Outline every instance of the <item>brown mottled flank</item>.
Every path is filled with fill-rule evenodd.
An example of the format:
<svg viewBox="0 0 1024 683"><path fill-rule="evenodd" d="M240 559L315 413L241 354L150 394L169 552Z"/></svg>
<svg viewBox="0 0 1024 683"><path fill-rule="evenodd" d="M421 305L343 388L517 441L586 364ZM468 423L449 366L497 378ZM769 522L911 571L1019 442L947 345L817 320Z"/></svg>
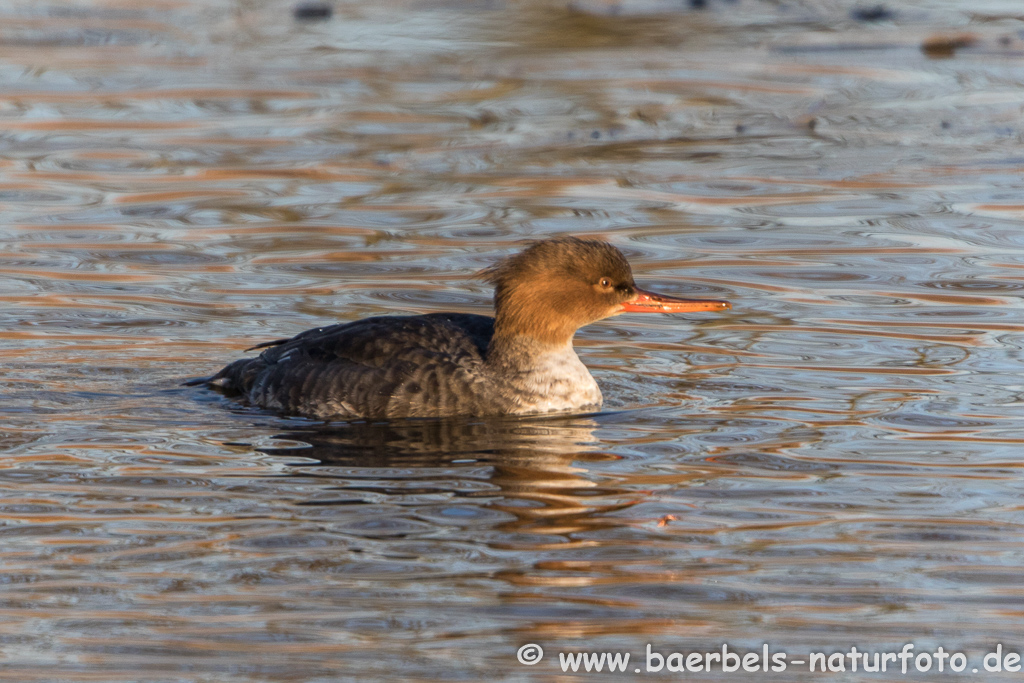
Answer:
<svg viewBox="0 0 1024 683"><path fill-rule="evenodd" d="M228 394L239 394L253 405L311 417L405 417L444 413L458 414L473 413L481 405L479 373L486 368L485 353L495 325L492 317L461 314L434 314L419 316L370 318L351 323L309 330L290 339L276 342L256 358L235 361L213 378Z"/></svg>

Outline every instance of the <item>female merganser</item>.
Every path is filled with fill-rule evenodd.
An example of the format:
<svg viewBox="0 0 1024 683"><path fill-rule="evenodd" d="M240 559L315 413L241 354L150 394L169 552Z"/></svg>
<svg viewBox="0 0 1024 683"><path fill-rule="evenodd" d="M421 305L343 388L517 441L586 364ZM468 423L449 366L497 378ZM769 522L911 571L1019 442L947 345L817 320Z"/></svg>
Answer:
<svg viewBox="0 0 1024 683"><path fill-rule="evenodd" d="M450 313L377 317L309 330L294 337L260 344L249 349L268 348L257 357L235 361L213 376L187 382L217 386L255 406L318 419L335 419L515 415L596 409L603 403L600 388L573 350L572 339L578 327L624 312L662 312L720 311L732 307L725 301L679 299L643 290L635 285L629 264L621 252L606 242L560 237L539 242L481 272L482 277L495 286L495 317Z"/></svg>

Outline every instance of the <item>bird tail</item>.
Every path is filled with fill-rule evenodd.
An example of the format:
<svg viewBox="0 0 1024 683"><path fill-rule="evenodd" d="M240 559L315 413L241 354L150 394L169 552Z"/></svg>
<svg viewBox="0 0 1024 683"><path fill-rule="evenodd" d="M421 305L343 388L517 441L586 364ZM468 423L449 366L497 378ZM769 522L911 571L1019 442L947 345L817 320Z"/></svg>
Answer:
<svg viewBox="0 0 1024 683"><path fill-rule="evenodd" d="M256 371L263 365L260 357L251 359L241 359L229 364L212 376L189 379L183 382L181 386L206 386L230 394L247 392L252 385Z"/></svg>
<svg viewBox="0 0 1024 683"><path fill-rule="evenodd" d="M220 373L212 376L190 379L181 383L180 386L186 386L190 387L195 386L208 385L218 378Z"/></svg>

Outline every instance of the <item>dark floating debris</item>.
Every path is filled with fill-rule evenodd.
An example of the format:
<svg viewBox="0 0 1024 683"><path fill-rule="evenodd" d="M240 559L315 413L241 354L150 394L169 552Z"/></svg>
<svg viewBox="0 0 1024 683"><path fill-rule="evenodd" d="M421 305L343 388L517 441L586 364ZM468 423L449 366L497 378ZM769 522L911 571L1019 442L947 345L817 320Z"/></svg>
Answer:
<svg viewBox="0 0 1024 683"><path fill-rule="evenodd" d="M877 22L890 20L894 18L894 13L892 12L883 5L877 5L872 7L856 8L851 11L851 17L856 20L867 22Z"/></svg>
<svg viewBox="0 0 1024 683"><path fill-rule="evenodd" d="M333 8L331 4L324 2L319 2L312 1L298 3L293 9L293 15L296 20L308 21L325 20L331 18L333 14Z"/></svg>
<svg viewBox="0 0 1024 683"><path fill-rule="evenodd" d="M973 45L977 42L977 38L974 34L963 33L959 34L942 34L930 36L922 43L921 48L922 52L927 56L934 59L943 59L953 57L958 49L969 47Z"/></svg>
<svg viewBox="0 0 1024 683"><path fill-rule="evenodd" d="M486 110L482 110L478 115L469 119L470 127L476 129L488 127L499 122L500 121L500 117L492 111Z"/></svg>

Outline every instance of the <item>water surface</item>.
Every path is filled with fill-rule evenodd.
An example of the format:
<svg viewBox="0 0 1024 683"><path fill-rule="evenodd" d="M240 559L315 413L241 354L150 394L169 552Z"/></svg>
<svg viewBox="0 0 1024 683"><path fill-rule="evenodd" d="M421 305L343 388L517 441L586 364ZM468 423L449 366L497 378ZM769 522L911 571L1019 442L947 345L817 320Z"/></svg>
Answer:
<svg viewBox="0 0 1024 683"><path fill-rule="evenodd" d="M991 648L1024 649L1021 442L1024 254L1020 107L1024 104L1024 45L1017 2L927 2L881 9L849 2L575 2L338 2L329 21L295 21L288 1L132 2L93 0L76 3L6 3L0 13L0 674L17 681L556 680L559 652L594 651L659 652L762 648L793 653L944 648L966 652L975 668ZM561 234L600 236L627 252L640 283L670 294L731 299L728 314L621 317L581 330L576 347L605 390L603 413L545 419L324 425L255 411L180 381L214 371L255 343L377 313L487 312L490 292L471 274L530 239ZM548 656L529 669L515 659L521 644L540 643ZM773 679L801 679L796 666Z"/></svg>

